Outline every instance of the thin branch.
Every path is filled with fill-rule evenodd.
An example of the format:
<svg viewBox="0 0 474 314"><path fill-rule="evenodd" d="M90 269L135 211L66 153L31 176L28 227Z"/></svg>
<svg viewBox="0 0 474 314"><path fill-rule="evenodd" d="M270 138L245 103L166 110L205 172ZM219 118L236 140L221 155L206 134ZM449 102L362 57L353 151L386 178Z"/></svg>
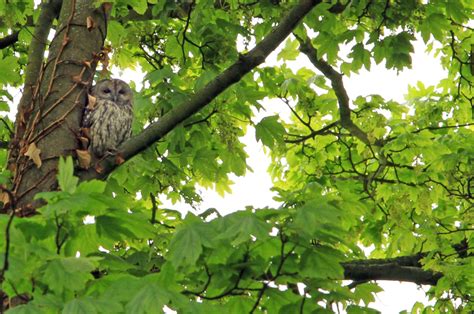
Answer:
<svg viewBox="0 0 474 314"><path fill-rule="evenodd" d="M338 100L341 125L348 130L351 134L359 139L365 144L370 145L370 142L366 133L357 126L351 119L351 111L349 107L349 97L343 84L342 75L332 68L327 62L322 59L318 58L317 49L313 47L309 39L303 40L302 38L296 37L300 43L300 51L306 54L312 64L327 78L331 81L331 84Z"/></svg>
<svg viewBox="0 0 474 314"><path fill-rule="evenodd" d="M68 237L68 235L66 232L63 238L61 240L61 228L62 230L64 225L63 223L59 221L59 218L56 214L55 217L55 222L57 229L55 236L56 252L59 256L62 247L66 241Z"/></svg>
<svg viewBox="0 0 474 314"><path fill-rule="evenodd" d="M152 212L150 220L151 224L155 224L157 222L156 219L156 214L158 210L158 207L155 195L154 194L150 192L150 194L149 194L152 204Z"/></svg>
<svg viewBox="0 0 474 314"><path fill-rule="evenodd" d="M6 118L0 117L0 121L4 124L8 131L11 137L13 137L14 136L14 132L5 119Z"/></svg>
<svg viewBox="0 0 474 314"><path fill-rule="evenodd" d="M298 138L293 140L287 139L286 138L285 143L300 143L305 141L311 138L313 138L319 135L332 134L329 130L336 126L340 123L340 121L336 121L329 124L318 130L313 130L310 134L302 136L293 135L293 136L297 136Z"/></svg>
<svg viewBox="0 0 474 314"><path fill-rule="evenodd" d="M185 65L186 61L185 44L186 41L188 41L186 34L187 30L188 31L190 23L192 11L195 3L194 1L195 0L191 1L188 11L188 12L184 29L182 34L182 38L181 47L183 58L183 62Z"/></svg>
<svg viewBox="0 0 474 314"><path fill-rule="evenodd" d="M6 225L5 232L5 249L3 265L2 269L0 271L0 283L3 283L4 279L5 272L8 270L9 266L10 239L10 229L14 218L16 213L16 201L15 197L11 191L7 189L0 185L0 190L7 194L10 202L8 205L11 210L9 218ZM4 204L4 207L7 207L6 204Z"/></svg>

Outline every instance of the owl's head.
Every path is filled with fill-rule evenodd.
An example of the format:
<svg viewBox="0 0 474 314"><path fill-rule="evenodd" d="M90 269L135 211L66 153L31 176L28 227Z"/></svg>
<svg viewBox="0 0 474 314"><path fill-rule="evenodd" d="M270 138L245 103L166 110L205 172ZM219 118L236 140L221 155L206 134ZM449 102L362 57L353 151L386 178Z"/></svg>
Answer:
<svg viewBox="0 0 474 314"><path fill-rule="evenodd" d="M92 89L90 93L94 96L100 99L104 99L109 100L119 105L126 105L131 106L133 99L133 93L131 89L128 84L123 81L119 79L107 79L99 81Z"/></svg>

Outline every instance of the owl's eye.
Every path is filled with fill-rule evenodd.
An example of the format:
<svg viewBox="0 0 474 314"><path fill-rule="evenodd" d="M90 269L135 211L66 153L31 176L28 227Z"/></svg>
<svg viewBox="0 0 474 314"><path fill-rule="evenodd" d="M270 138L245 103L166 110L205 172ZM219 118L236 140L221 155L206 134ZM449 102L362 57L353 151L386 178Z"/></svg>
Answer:
<svg viewBox="0 0 474 314"><path fill-rule="evenodd" d="M108 88L104 89L103 92L107 94L111 92L112 91Z"/></svg>
<svg viewBox="0 0 474 314"><path fill-rule="evenodd" d="M120 91L119 89L119 94L123 94L121 95L125 94L125 90L121 89Z"/></svg>

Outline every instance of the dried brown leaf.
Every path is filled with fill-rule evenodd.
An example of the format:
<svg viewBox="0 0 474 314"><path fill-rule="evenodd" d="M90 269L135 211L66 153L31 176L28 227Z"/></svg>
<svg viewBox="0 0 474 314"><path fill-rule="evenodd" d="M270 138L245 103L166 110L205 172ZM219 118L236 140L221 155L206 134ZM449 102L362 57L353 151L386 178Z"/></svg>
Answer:
<svg viewBox="0 0 474 314"><path fill-rule="evenodd" d="M86 149L88 148L89 144L89 138L88 138L84 136L80 136L79 139L80 144L81 148Z"/></svg>
<svg viewBox="0 0 474 314"><path fill-rule="evenodd" d="M10 198L8 194L9 193L3 192L1 193L0 194L0 203L1 201L4 205L4 206L10 203Z"/></svg>
<svg viewBox="0 0 474 314"><path fill-rule="evenodd" d="M116 165L120 165L124 163L125 161L125 159L119 154L118 153L115 157L115 161Z"/></svg>
<svg viewBox="0 0 474 314"><path fill-rule="evenodd" d="M94 20L91 16L87 16L86 21L86 26L88 31L90 31L95 28L96 24Z"/></svg>
<svg viewBox="0 0 474 314"><path fill-rule="evenodd" d="M87 109L92 110L95 108L97 98L96 97L89 94L88 95L88 100Z"/></svg>
<svg viewBox="0 0 474 314"><path fill-rule="evenodd" d="M79 74L77 75L72 76L72 81L75 83L82 83L82 75Z"/></svg>
<svg viewBox="0 0 474 314"><path fill-rule="evenodd" d="M70 38L65 34L63 38L62 45L65 46L69 43L70 39Z"/></svg>
<svg viewBox="0 0 474 314"><path fill-rule="evenodd" d="M112 3L110 2L104 2L103 4L102 2L102 6L103 8L105 13L109 13L112 7Z"/></svg>
<svg viewBox="0 0 474 314"><path fill-rule="evenodd" d="M96 172L100 174L104 172L104 169L98 162L95 167Z"/></svg>
<svg viewBox="0 0 474 314"><path fill-rule="evenodd" d="M29 159L33 161L33 163L38 167L36 168L40 168L42 164L41 157L40 158L41 151L36 145L34 142L32 143L30 143L27 150L24 154L25 156L29 157Z"/></svg>
<svg viewBox="0 0 474 314"><path fill-rule="evenodd" d="M84 169L88 169L90 167L91 163L91 156L89 151L87 150L76 150L76 152L78 159L79 166Z"/></svg>
<svg viewBox="0 0 474 314"><path fill-rule="evenodd" d="M87 138L90 139L90 128L81 128L82 135Z"/></svg>

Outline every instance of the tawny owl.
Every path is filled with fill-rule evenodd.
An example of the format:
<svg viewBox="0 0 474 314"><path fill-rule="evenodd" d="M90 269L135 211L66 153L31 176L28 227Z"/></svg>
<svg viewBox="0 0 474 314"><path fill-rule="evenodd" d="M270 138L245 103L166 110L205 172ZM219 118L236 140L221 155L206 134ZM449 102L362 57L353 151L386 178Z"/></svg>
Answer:
<svg viewBox="0 0 474 314"><path fill-rule="evenodd" d="M89 128L90 145L89 146L92 152L97 156L103 156L108 152L114 152L118 146L131 136L131 128L133 116L132 105L133 107L133 93L128 84L121 80L117 79L108 79L100 81L91 89L89 103L85 110L82 123L84 128Z"/></svg>

